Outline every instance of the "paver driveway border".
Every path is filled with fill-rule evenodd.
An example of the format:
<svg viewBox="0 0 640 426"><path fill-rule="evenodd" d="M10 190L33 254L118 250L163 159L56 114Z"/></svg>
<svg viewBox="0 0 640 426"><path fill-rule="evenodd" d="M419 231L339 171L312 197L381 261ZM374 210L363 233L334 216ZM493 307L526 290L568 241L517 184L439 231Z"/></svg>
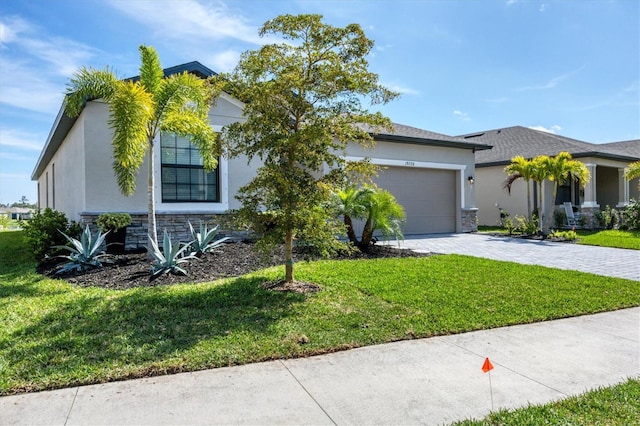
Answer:
<svg viewBox="0 0 640 426"><path fill-rule="evenodd" d="M436 234L408 236L405 240L400 242L400 247L414 250L420 252L429 252L445 254L458 254L504 261L509 261L524 264L537 265L568 270L574 270L606 276L623 278L640 281L640 251L636 250L591 246L562 242L554 242L494 236L486 234L471 233L469 234ZM390 241L386 244L397 245L398 241Z"/></svg>

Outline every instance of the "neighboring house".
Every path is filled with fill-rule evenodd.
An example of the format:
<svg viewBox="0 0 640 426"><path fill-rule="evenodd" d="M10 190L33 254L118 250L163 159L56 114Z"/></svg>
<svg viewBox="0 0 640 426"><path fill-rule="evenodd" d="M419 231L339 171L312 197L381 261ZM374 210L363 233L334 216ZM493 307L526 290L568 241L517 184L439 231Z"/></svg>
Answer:
<svg viewBox="0 0 640 426"><path fill-rule="evenodd" d="M629 163L640 160L640 140L603 144L594 144L520 126L496 129L459 136L465 140L482 142L494 146L490 151L476 151L476 203L479 210L478 218L480 225L496 225L501 218L498 207L513 215L527 215L526 183L520 179L513 185L510 196L502 187L507 176L504 170L514 156L520 155L528 159L541 155L554 156L563 151L569 152L573 158L584 163L591 175L591 181L584 187L574 182L569 182L559 188L554 205L560 205L564 202L571 202L575 209L580 210L583 215L592 219L595 212L608 206L620 208L625 206L631 198L639 199L637 179L631 182L625 181L624 172ZM553 184L547 180L543 186L543 210L551 203ZM538 203L537 185L531 183L532 207L536 208Z"/></svg>
<svg viewBox="0 0 640 426"><path fill-rule="evenodd" d="M358 145L348 145L347 156L351 159L369 157L375 163L386 167L377 180L380 186L390 190L405 208L407 213L406 234L441 232L469 232L476 229L476 212L473 186L468 181L474 174L474 151L491 148L483 142L451 137L403 125L396 125L392 133L374 135L377 144L374 149L364 149ZM146 165L142 164L134 194L128 198L120 194L112 168L111 131L108 124L109 116L108 106L100 100L89 101L77 119L67 116L61 108L32 174L32 180L38 181L38 203L40 208L50 207L65 213L70 220L93 223L99 214L105 212L130 212L134 221L127 231L128 245L145 246L147 237L147 200ZM218 168L212 173L205 173L198 151L184 138L163 134L154 146L156 204L159 231L165 228L175 236L186 238L188 220L197 223L199 219L211 220L214 214L222 214L241 206L235 197L239 188L250 181L260 164L258 160L220 158ZM225 125L242 119L243 103L223 93L209 112L211 126L218 131ZM204 77L214 75L212 71L196 61L166 69L165 75L186 71Z"/></svg>
<svg viewBox="0 0 640 426"><path fill-rule="evenodd" d="M5 216L12 220L28 220L32 218L33 213L32 209L20 207L9 207L5 208L0 208L0 216Z"/></svg>

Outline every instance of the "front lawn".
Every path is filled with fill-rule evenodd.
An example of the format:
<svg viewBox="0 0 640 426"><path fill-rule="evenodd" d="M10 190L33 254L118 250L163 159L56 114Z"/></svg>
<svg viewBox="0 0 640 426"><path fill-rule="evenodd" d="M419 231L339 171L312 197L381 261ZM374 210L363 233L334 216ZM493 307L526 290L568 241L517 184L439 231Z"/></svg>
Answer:
<svg viewBox="0 0 640 426"><path fill-rule="evenodd" d="M594 390L581 395L545 405L539 405L513 410L503 410L491 414L481 421L465 421L454 424L458 426L511 425L523 426L552 425L618 425L623 426L640 424L640 379L630 379L625 382L611 387Z"/></svg>
<svg viewBox="0 0 640 426"><path fill-rule="evenodd" d="M578 233L579 237L578 243L580 244L620 248L640 250L640 231L605 230L599 231L575 231Z"/></svg>
<svg viewBox="0 0 640 426"><path fill-rule="evenodd" d="M297 264L297 280L321 284L322 292L304 294L277 292L263 289L262 282L283 276L279 266L248 275L206 283L113 290L101 288L81 288L60 280L53 280L32 272L35 266L23 243L21 232L0 233L0 395L247 363L271 359L303 356L404 339L455 333L599 312L640 305L640 282L547 268L454 255L441 255L424 258L397 258L366 260L322 261Z"/></svg>

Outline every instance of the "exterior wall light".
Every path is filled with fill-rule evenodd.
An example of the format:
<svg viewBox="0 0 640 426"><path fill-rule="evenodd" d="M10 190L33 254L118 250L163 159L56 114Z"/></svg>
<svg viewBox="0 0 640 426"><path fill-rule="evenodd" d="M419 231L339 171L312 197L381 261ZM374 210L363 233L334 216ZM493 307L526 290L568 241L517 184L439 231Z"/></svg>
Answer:
<svg viewBox="0 0 640 426"><path fill-rule="evenodd" d="M469 176L467 179L469 184L472 185L474 184L474 180L473 176Z"/></svg>

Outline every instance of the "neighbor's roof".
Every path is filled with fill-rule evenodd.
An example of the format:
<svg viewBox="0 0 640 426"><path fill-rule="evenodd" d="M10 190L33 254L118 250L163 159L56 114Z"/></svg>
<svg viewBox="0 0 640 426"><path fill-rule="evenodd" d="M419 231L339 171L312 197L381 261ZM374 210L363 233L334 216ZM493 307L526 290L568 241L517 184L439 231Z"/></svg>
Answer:
<svg viewBox="0 0 640 426"><path fill-rule="evenodd" d="M75 123L78 117L71 117L66 114L63 103L58 113L43 149L31 175L31 180L37 180ZM196 61L187 63L167 68L163 70L165 77L168 76L185 72L191 73L203 78L215 75L217 74L207 67ZM127 78L125 80L137 81L139 76Z"/></svg>
<svg viewBox="0 0 640 426"><path fill-rule="evenodd" d="M393 123L393 131L384 131L375 132L371 127L361 124L361 128L370 132L376 141L388 141L402 143L425 145L442 146L467 149L471 149L475 151L486 150L490 150L492 146L481 141L471 140L467 140L463 138L446 135L414 127L397 123Z"/></svg>
<svg viewBox="0 0 640 426"><path fill-rule="evenodd" d="M469 141L477 141L492 145L493 149L486 151L480 151L476 153L476 166L485 166L509 164L512 158L519 155L528 158L544 155L554 156L563 151L569 152L574 158L587 157L595 157L626 161L635 161L640 159L640 150L633 150L635 141L630 141L605 144L594 144L521 126L516 126L501 129L497 129L463 135L457 137Z"/></svg>

